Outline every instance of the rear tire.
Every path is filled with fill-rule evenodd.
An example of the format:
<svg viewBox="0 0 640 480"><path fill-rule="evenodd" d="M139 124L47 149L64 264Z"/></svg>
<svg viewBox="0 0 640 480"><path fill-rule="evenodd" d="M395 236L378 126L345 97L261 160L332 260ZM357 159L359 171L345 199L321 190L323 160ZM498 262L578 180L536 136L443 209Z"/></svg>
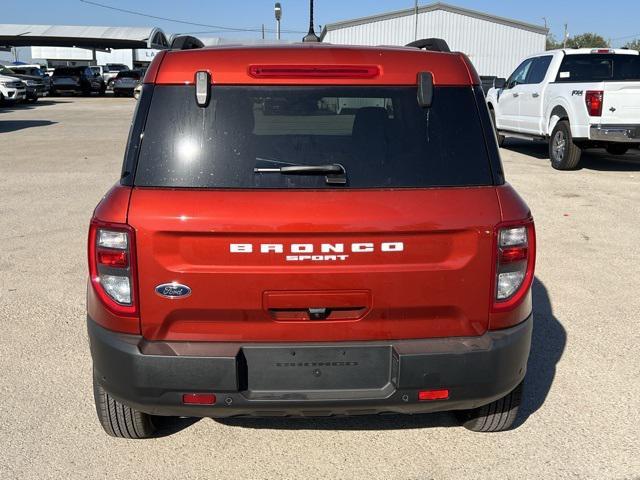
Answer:
<svg viewBox="0 0 640 480"><path fill-rule="evenodd" d="M498 432L507 430L511 428L516 420L522 396L523 384L521 383L511 392L505 396L487 405L471 410L457 412L457 416L461 423L466 429L477 432Z"/></svg>
<svg viewBox="0 0 640 480"><path fill-rule="evenodd" d="M621 144L611 144L607 145L606 150L609 154L616 155L622 155L626 154L629 149L629 147L625 145Z"/></svg>
<svg viewBox="0 0 640 480"><path fill-rule="evenodd" d="M497 141L499 147L503 146L505 140L505 136L498 133L497 126L496 127L495 113L493 108L490 109L490 114L493 126Z"/></svg>
<svg viewBox="0 0 640 480"><path fill-rule="evenodd" d="M94 376L93 382L94 396L97 415L103 428L108 435L119 438L136 439L152 438L155 434L157 429L153 422L153 416L136 410L121 403L113 398L99 385Z"/></svg>
<svg viewBox="0 0 640 480"><path fill-rule="evenodd" d="M573 170L578 166L581 156L582 151L580 147L576 145L573 141L569 122L565 120L560 120L554 128L549 141L549 154L553 168L559 170Z"/></svg>

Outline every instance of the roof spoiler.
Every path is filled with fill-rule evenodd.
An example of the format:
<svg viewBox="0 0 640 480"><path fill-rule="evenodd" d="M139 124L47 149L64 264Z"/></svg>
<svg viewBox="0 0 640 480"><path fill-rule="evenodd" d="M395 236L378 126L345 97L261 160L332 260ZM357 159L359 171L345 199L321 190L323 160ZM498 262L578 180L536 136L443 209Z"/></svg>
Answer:
<svg viewBox="0 0 640 480"><path fill-rule="evenodd" d="M445 40L440 38L428 38L414 41L406 45L406 47L412 47L429 51L442 52L451 52L450 48Z"/></svg>
<svg viewBox="0 0 640 480"><path fill-rule="evenodd" d="M180 35L172 38L171 42L170 49L175 50L186 50L203 48L204 44L201 40L195 37L186 35Z"/></svg>

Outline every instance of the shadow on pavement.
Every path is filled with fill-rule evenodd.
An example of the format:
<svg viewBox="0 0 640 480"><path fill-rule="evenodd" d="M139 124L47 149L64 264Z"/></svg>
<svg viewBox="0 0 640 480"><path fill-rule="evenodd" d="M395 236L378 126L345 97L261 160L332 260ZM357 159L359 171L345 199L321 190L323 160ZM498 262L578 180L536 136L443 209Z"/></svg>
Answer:
<svg viewBox="0 0 640 480"><path fill-rule="evenodd" d="M518 427L525 422L527 418L543 406L553 383L556 372L556 366L563 354L567 341L567 334L559 320L554 316L551 303L547 289L539 279L535 278L532 289L533 299L534 322L532 338L532 342L524 388L523 400L519 411L519 415L514 428Z"/></svg>
<svg viewBox="0 0 640 480"><path fill-rule="evenodd" d="M619 156L609 154L603 149L587 149L583 151L581 160L578 166L578 170L583 169L601 171L640 171L640 150L636 149L630 149L628 153ZM509 138L505 140L502 148L538 159L543 160L551 167L549 160L548 149L547 143L540 141L532 141Z"/></svg>
<svg viewBox="0 0 640 480"><path fill-rule="evenodd" d="M201 418L191 417L169 417L153 416L153 422L157 429L157 431L153 438L160 438L170 436L190 427L202 419Z"/></svg>
<svg viewBox="0 0 640 480"><path fill-rule="evenodd" d="M52 125L58 123L53 121L43 120L4 120L0 119L0 133L7 133L29 128L47 126Z"/></svg>

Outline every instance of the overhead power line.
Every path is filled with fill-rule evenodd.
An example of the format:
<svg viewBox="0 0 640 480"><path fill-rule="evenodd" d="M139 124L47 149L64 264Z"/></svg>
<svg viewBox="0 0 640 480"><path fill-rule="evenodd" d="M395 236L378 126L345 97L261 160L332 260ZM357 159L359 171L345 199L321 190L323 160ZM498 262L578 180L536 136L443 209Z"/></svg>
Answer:
<svg viewBox="0 0 640 480"><path fill-rule="evenodd" d="M203 27L214 30L209 33L236 32L262 32L262 27L255 28L245 27L234 27L197 23L189 21L154 15L136 11L115 7L96 2L89 0L80 0L81 3L87 4L132 15L135 15L153 19L193 26ZM285 33L305 33L307 32L292 30L281 30ZM276 30L270 29L265 30L272 33Z"/></svg>

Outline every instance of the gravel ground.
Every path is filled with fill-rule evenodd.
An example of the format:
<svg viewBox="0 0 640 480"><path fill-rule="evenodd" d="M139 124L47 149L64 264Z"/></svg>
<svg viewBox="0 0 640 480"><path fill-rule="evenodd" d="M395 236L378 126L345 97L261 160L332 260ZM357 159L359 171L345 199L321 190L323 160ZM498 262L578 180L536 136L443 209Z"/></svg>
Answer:
<svg viewBox="0 0 640 480"><path fill-rule="evenodd" d="M640 358L636 349L640 342L638 281L640 273L640 151L617 159L600 151L587 154L578 172L556 172L550 168L544 144L509 141L502 153L508 178L534 210L539 240L537 277L534 287L535 328L524 407L517 429L501 434L474 434L456 426L451 414L414 416L332 419L189 421L174 426L175 433L158 439L134 442L109 438L97 423L91 390L91 365L85 328L86 231L93 207L118 176L134 100L109 98L45 99L36 106L0 108L0 329L0 393L0 478L107 478L111 479L242 478L557 478L640 479Z"/></svg>

